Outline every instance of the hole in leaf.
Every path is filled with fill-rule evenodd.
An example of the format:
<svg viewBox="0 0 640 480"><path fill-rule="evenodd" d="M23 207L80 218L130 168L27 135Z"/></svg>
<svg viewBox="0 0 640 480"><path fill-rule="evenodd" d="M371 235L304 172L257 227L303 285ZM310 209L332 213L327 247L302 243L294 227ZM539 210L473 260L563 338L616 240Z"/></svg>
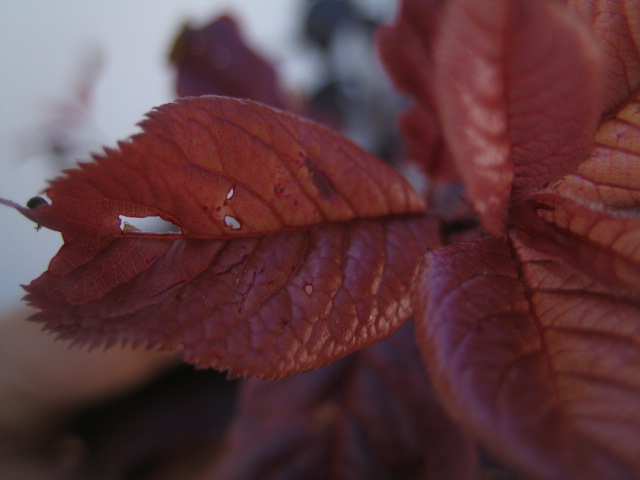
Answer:
<svg viewBox="0 0 640 480"><path fill-rule="evenodd" d="M311 284L306 284L304 287L305 292L309 295L311 295L313 292L313 288Z"/></svg>
<svg viewBox="0 0 640 480"><path fill-rule="evenodd" d="M230 229L236 230L240 229L242 226L239 222L238 220L231 216L228 215L224 217L224 222L226 226L232 228Z"/></svg>
<svg viewBox="0 0 640 480"><path fill-rule="evenodd" d="M235 188L236 187L232 187L228 192L225 199L230 200L234 194Z"/></svg>
<svg viewBox="0 0 640 480"><path fill-rule="evenodd" d="M120 215L120 229L124 232L134 232L156 234L172 234L181 233L181 229L173 223L164 220L157 216L146 217L142 218Z"/></svg>

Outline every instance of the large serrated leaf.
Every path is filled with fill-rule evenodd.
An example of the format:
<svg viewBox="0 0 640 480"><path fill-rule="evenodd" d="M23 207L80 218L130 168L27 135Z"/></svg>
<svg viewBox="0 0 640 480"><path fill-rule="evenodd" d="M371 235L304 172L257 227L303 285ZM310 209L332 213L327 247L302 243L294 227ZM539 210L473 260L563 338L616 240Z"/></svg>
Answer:
<svg viewBox="0 0 640 480"><path fill-rule="evenodd" d="M91 344L110 344L121 340L167 348L184 347L184 358L201 366L212 366L241 374L275 378L328 364L344 355L389 335L410 315L409 292L420 253L437 245L436 223L421 215L424 202L401 176L358 147L321 126L256 103L220 97L198 97L159 107L141 125L143 132L57 180L45 191L52 202L31 208L15 207L39 224L62 232L65 242L46 273L27 287L29 302L43 311L34 317L65 338ZM157 216L178 226L180 233L151 233L120 225L120 216L135 217Z"/></svg>

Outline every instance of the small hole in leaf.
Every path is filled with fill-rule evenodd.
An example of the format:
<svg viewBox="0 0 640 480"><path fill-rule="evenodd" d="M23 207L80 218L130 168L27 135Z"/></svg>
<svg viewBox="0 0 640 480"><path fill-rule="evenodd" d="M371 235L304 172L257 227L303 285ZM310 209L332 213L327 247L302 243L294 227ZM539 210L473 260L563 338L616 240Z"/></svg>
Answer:
<svg viewBox="0 0 640 480"><path fill-rule="evenodd" d="M228 215L224 217L224 222L226 226L232 228L230 229L236 230L240 229L242 226L239 222L238 220L231 216Z"/></svg>
<svg viewBox="0 0 640 480"><path fill-rule="evenodd" d="M305 292L309 295L311 295L313 292L313 286L310 284L306 284L304 287Z"/></svg>
<svg viewBox="0 0 640 480"><path fill-rule="evenodd" d="M120 228L123 232L128 233L134 232L156 234L171 234L182 233L179 227L172 223L164 220L157 216L146 217L142 218L120 215Z"/></svg>
<svg viewBox="0 0 640 480"><path fill-rule="evenodd" d="M228 192L226 196L226 199L229 200L233 197L235 189L235 187L232 187Z"/></svg>

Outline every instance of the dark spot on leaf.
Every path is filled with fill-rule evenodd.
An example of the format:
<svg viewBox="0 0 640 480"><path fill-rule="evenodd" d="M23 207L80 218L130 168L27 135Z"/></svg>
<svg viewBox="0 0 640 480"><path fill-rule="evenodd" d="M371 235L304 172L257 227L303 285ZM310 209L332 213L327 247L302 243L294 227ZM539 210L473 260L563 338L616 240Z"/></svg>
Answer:
<svg viewBox="0 0 640 480"><path fill-rule="evenodd" d="M309 170L311 179L316 187L319 191L322 196L326 199L331 199L335 197L337 193L334 187L331 182L328 178L322 171L314 162L307 158L305 161L305 165Z"/></svg>
<svg viewBox="0 0 640 480"><path fill-rule="evenodd" d="M39 207L44 205L48 205L48 203L44 198L37 196L39 197L34 197L29 200L26 205L29 209L34 210Z"/></svg>

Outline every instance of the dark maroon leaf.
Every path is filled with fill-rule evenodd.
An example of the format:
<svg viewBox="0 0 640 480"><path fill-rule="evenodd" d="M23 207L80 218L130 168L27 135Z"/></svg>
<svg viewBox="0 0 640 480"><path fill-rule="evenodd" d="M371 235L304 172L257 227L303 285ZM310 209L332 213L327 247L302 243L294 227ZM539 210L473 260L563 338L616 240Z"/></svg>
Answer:
<svg viewBox="0 0 640 480"><path fill-rule="evenodd" d="M440 121L435 112L434 71L433 44L444 3L442 0L407 0L402 2L395 24L378 29L376 41L380 56L397 90L410 96L417 102L399 118L399 127L405 141L406 159L420 166L430 177L432 181L450 182L459 179L451 158L451 153L444 141Z"/></svg>
<svg viewBox="0 0 640 480"><path fill-rule="evenodd" d="M209 94L221 95L255 100L281 109L286 106L286 96L280 86L277 74L272 66L247 46L235 21L226 15L204 27L196 29L186 25L175 41L170 57L177 70L177 91L180 96L199 96Z"/></svg>
<svg viewBox="0 0 640 480"><path fill-rule="evenodd" d="M437 402L426 380L410 325L406 326L390 338L320 371L300 374L276 383L249 381L244 384L240 401L240 409L231 430L228 450L211 474L209 479L244 480L271 478L286 479L306 478L311 479L428 479L437 478L463 480L475 478L475 448L471 439L448 419Z"/></svg>
<svg viewBox="0 0 640 480"><path fill-rule="evenodd" d="M400 5L400 9L394 25L381 27L377 33L377 46L382 60L398 92L409 94L423 107L433 106L435 102L434 96L433 83L434 62L433 45L441 18L444 0L404 0Z"/></svg>

